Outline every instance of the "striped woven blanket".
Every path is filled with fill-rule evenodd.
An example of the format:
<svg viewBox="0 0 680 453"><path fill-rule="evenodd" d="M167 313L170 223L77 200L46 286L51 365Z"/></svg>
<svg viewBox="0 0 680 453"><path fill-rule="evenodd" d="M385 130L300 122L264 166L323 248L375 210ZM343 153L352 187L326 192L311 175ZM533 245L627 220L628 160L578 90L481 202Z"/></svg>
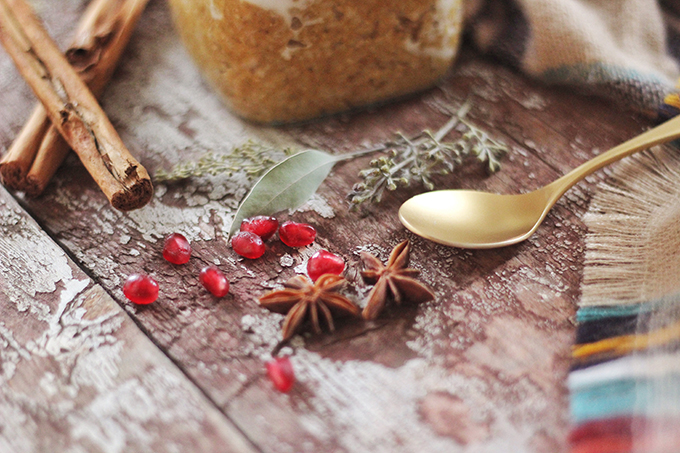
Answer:
<svg viewBox="0 0 680 453"><path fill-rule="evenodd" d="M466 33L481 51L498 58L537 79L608 97L634 109L665 119L680 112L680 98L674 84L680 74L680 2L672 0L466 0Z"/></svg>
<svg viewBox="0 0 680 453"><path fill-rule="evenodd" d="M584 221L588 228L582 294L577 313L577 331L573 354L573 367L568 379L573 427L569 438L571 453L680 452L680 155L670 147L639 154L616 165L612 178L598 188ZM680 98L675 82L680 74L680 0L470 0L467 13L467 33L481 50L506 62L534 78L586 92L604 96L663 121L680 113Z"/></svg>
<svg viewBox="0 0 680 453"><path fill-rule="evenodd" d="M680 347L680 298L676 296L645 303L619 307L584 307L579 310L577 343L573 349L574 365L568 383L571 394L571 415L575 426L571 434L572 452L585 453L660 452L680 452Z"/></svg>
<svg viewBox="0 0 680 453"><path fill-rule="evenodd" d="M573 366L568 382L571 398L571 410L574 427L571 437L572 453L680 452L680 155L677 148L668 145L634 156L616 166L611 177L599 186L584 220L588 228L581 299L577 313L577 333L572 352Z"/></svg>

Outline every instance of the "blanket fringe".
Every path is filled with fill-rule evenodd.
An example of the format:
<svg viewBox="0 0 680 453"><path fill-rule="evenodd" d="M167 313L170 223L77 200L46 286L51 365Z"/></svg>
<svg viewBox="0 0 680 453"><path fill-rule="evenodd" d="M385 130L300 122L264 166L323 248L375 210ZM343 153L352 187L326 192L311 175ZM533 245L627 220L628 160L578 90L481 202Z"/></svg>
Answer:
<svg viewBox="0 0 680 453"><path fill-rule="evenodd" d="M632 304L650 300L680 290L680 153L677 148L667 146L655 148L622 161L615 169L612 178L601 184L584 219L589 232L586 238L586 250L580 306Z"/></svg>

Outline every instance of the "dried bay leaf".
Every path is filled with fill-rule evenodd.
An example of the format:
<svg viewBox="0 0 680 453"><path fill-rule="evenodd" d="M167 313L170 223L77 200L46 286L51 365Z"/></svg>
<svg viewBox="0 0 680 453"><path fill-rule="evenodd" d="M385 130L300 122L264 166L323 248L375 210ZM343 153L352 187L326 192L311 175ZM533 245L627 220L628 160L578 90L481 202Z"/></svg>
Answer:
<svg viewBox="0 0 680 453"><path fill-rule="evenodd" d="M241 203L234 217L229 233L230 238L239 229L242 221L247 218L258 215L270 215L286 209L295 209L308 200L315 192L328 175L335 163L346 158L346 156L335 156L319 150L305 150L287 158L268 170L256 183Z"/></svg>

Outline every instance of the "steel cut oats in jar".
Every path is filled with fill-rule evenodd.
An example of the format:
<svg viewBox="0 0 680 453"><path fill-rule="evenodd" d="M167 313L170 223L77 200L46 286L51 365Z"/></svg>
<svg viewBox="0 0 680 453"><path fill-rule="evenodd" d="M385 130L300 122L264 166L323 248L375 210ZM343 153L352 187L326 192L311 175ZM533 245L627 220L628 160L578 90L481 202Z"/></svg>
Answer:
<svg viewBox="0 0 680 453"><path fill-rule="evenodd" d="M447 71L457 53L462 23L462 0L169 0L175 24L187 48L209 81L236 114L256 122L273 123L294 122L364 106L419 91L431 86Z"/></svg>

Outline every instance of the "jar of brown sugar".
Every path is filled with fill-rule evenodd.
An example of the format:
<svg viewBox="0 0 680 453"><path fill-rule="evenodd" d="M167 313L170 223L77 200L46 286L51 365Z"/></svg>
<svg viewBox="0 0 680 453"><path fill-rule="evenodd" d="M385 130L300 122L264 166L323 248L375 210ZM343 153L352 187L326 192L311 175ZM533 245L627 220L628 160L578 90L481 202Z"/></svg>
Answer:
<svg viewBox="0 0 680 453"><path fill-rule="evenodd" d="M212 86L221 94L231 109L244 118L263 123L282 123L299 121L377 103L425 89L433 85L449 68L458 50L462 15L462 0L169 0L175 23L186 46Z"/></svg>

